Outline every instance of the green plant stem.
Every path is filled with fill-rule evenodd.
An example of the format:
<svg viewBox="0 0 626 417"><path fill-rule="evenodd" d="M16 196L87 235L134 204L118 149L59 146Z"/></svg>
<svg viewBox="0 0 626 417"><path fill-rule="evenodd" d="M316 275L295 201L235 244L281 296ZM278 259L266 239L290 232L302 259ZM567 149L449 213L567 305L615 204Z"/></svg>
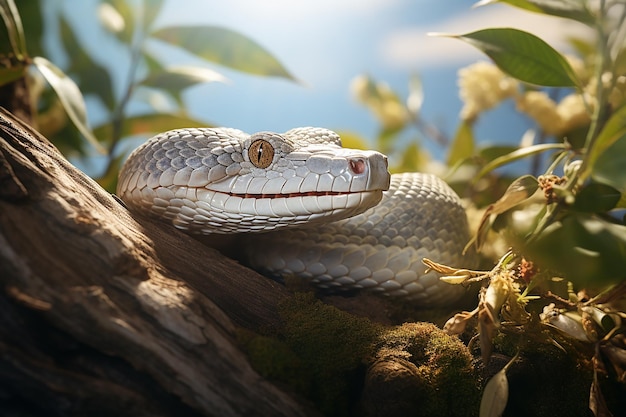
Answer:
<svg viewBox="0 0 626 417"><path fill-rule="evenodd" d="M117 105L113 113L111 121L112 125L112 135L107 157L108 159L104 175L108 174L113 167L115 159L114 157L117 146L122 138L123 130L123 126L125 115L125 111L134 91L136 76L139 66L145 34L141 25L137 25L137 29L133 37L133 41L130 50L130 56L131 60L128 70L125 91L120 101Z"/></svg>
<svg viewBox="0 0 626 417"><path fill-rule="evenodd" d="M545 228L553 222L560 210L560 203L554 203L547 206L546 211L543 216L539 221L537 225L533 231L526 239L526 244L529 244L538 238Z"/></svg>
<svg viewBox="0 0 626 417"><path fill-rule="evenodd" d="M609 66L610 58L608 33L605 33L604 27L606 20L606 0L600 0L599 14L596 25L598 40L598 50L597 61L594 75L597 81L596 92L596 104L589 128L586 138L584 152L588 156L603 125L606 111L606 90L603 84L602 77ZM574 179L565 186L571 190L586 178L581 178L581 174L586 172L586 167L588 163L588 158L583 158L582 166L574 176Z"/></svg>

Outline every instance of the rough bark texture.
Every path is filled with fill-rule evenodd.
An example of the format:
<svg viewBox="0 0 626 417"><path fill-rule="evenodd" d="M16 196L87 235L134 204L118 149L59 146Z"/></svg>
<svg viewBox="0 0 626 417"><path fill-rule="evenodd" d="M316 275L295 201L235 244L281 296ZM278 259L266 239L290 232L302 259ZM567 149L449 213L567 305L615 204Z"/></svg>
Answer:
<svg viewBox="0 0 626 417"><path fill-rule="evenodd" d="M226 416L255 415L312 415L309 409L256 374L235 341L237 325L252 330L280 323L276 306L286 294L283 288L166 225L131 217L124 207L89 178L69 164L48 141L4 111L0 115L0 355L0 409L48 415L205 415Z"/></svg>

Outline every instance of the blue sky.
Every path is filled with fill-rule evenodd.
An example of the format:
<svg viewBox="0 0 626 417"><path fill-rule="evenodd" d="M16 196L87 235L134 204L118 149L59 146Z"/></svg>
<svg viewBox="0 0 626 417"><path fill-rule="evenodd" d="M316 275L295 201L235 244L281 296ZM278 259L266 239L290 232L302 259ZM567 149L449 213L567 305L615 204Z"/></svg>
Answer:
<svg viewBox="0 0 626 417"><path fill-rule="evenodd" d="M389 84L402 95L406 95L409 77L413 73L419 74L424 85L425 97L422 116L451 136L458 122L458 113L461 107L456 82L458 69L484 57L470 46L458 40L429 37L428 32L462 33L488 27L516 27L531 31L558 48L563 47L566 35L580 29L566 26L563 20L538 15L499 5L471 9L472 0L285 0L265 1L251 0L168 0L157 21L157 26L202 24L223 26L240 32L255 40L276 56L302 84L251 76L214 66L230 80L228 84L213 83L191 88L183 95L194 116L221 125L236 127L249 132L264 130L284 131L293 127L311 125L356 132L367 138L374 138L378 126L366 109L357 104L350 95L349 82L359 74L366 73ZM477 127L477 136L487 142L515 142L529 125L522 117L513 114L513 106L509 105L482 118ZM58 3L75 25L85 28L90 24L86 16L95 12L96 1L90 0L79 3L65 0ZM198 63L191 57L164 50L162 45L152 44L152 48L179 64ZM100 61L111 61L111 47L102 42ZM440 157L445 151L432 144L424 143L435 156ZM115 62L123 67L124 56ZM91 113L97 121L97 109L92 109Z"/></svg>

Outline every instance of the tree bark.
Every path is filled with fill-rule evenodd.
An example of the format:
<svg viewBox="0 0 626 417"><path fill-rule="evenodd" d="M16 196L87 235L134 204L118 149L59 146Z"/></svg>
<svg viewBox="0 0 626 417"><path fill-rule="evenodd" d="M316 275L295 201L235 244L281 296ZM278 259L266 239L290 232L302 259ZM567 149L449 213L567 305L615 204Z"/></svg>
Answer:
<svg viewBox="0 0 626 417"><path fill-rule="evenodd" d="M145 218L134 219L118 201L63 158L47 140L5 111L0 112L0 347L0 405L50 415L87 414L94 415L213 415L217 416L266 415L302 416L315 414L308 407L262 378L254 371L237 345L237 327L254 330L281 324L276 305L287 295L285 288L240 265L173 228Z"/></svg>

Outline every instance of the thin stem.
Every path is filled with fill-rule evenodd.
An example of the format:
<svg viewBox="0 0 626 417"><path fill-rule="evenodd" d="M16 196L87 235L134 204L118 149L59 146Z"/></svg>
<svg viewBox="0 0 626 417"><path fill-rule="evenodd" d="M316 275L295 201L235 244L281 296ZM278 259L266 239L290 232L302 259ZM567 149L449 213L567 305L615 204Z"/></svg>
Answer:
<svg viewBox="0 0 626 417"><path fill-rule="evenodd" d="M444 147L448 146L449 140L443 132L433 125L426 122L418 116L413 115L411 118L412 123L420 132L429 137L435 140L435 142Z"/></svg>
<svg viewBox="0 0 626 417"><path fill-rule="evenodd" d="M128 69L124 93L120 101L117 105L112 115L112 133L111 142L107 157L108 159L105 171L105 175L112 169L115 161L114 155L118 144L122 138L123 132L123 124L125 117L125 112L134 91L136 75L139 67L145 34L142 25L138 23L130 48L130 56L131 60Z"/></svg>
<svg viewBox="0 0 626 417"><path fill-rule="evenodd" d="M595 77L597 81L596 92L596 104L585 142L585 151L588 156L602 127L606 110L606 102L605 104L606 91L602 79L610 63L608 36L605 32L603 27L606 21L606 4L605 0L600 0L599 15L596 24L598 39L598 51ZM582 166L575 176L577 180L572 182L571 189L578 184L578 180L579 174L586 171L586 166L588 162L588 158L583 158Z"/></svg>
<svg viewBox="0 0 626 417"><path fill-rule="evenodd" d="M549 175L553 173L554 171L560 164L565 158L569 156L569 151L565 151L558 154L558 155L552 163L545 172L544 176L545 175Z"/></svg>
<svg viewBox="0 0 626 417"><path fill-rule="evenodd" d="M541 233L547 226L551 224L556 217L559 211L560 205L559 203L554 203L547 206L545 213L533 231L526 239L526 244L530 243L537 239Z"/></svg>

